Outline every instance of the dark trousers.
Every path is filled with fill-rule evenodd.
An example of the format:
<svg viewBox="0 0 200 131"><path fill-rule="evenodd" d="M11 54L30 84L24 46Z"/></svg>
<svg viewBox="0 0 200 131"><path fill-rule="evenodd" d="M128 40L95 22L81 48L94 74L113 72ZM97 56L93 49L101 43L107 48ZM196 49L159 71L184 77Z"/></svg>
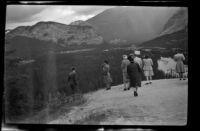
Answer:
<svg viewBox="0 0 200 131"><path fill-rule="evenodd" d="M76 90L76 85L72 84L70 84L70 87L72 91L72 94L75 94Z"/></svg>

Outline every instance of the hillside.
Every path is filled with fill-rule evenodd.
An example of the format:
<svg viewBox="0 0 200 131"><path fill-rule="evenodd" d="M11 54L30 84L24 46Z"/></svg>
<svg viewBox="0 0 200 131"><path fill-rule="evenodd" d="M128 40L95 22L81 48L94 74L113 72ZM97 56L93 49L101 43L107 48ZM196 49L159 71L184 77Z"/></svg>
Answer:
<svg viewBox="0 0 200 131"><path fill-rule="evenodd" d="M164 35L149 41L143 43L138 46L142 47L159 47L171 49L172 48L180 48L186 50L188 49L188 32L186 27L185 29L184 29L180 31L169 34Z"/></svg>
<svg viewBox="0 0 200 131"><path fill-rule="evenodd" d="M89 93L84 96L87 100L85 104L78 106L73 107L71 110L64 113L57 119L49 122L49 124L88 124L119 125L185 125L187 122L187 101L188 91L187 80L183 81L179 81L178 79L169 79L165 80L154 80L151 85L144 85L143 81L142 86L139 90L139 96L134 98L132 90L124 92L122 85L112 87L112 89L108 91L102 89L95 92Z"/></svg>
<svg viewBox="0 0 200 131"><path fill-rule="evenodd" d="M188 23L188 12L187 8L183 7L181 7L180 10L177 11L168 21L165 25L161 33L160 32L160 36L176 32L182 30L187 27Z"/></svg>
<svg viewBox="0 0 200 131"><path fill-rule="evenodd" d="M89 23L93 25L99 33L105 40L109 42L109 41L117 39L124 40L134 43L138 43L146 41L155 38L162 30L164 26L169 19L179 8L156 8L150 7L146 8L138 7L134 7L128 6L130 7L119 7L108 9L101 13L86 21Z"/></svg>
<svg viewBox="0 0 200 131"><path fill-rule="evenodd" d="M9 56L13 56L27 59L34 58L41 56L52 51L61 50L63 47L59 45L52 43L54 42L43 41L45 40L40 40L33 38L31 38L23 36L17 36L13 38L12 37L11 41L7 42L5 45L5 52L9 52L13 51L13 53Z"/></svg>
<svg viewBox="0 0 200 131"><path fill-rule="evenodd" d="M103 38L97 34L96 30L91 26L86 23L87 24L75 25L67 25L59 23L48 21L50 22L39 22L32 26L21 26L16 28L12 30L8 33L6 35L6 39L7 41L11 41L12 39L13 38L17 36L24 36L30 38L34 38L39 40L43 40L48 42L50 41L58 44L65 47L65 46L70 45L74 45L89 44L87 45L94 44L100 44L103 42Z"/></svg>

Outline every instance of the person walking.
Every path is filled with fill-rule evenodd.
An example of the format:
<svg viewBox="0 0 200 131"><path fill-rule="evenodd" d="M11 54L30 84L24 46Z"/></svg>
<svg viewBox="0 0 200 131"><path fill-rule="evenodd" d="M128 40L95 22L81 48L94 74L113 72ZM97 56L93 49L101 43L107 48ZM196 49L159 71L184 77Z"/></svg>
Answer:
<svg viewBox="0 0 200 131"><path fill-rule="evenodd" d="M130 62L130 63L127 67L127 72L129 79L130 83L130 87L133 87L134 95L134 96L138 96L138 87L140 82L140 78L139 77L141 72L141 68L140 68L138 63L134 62L134 59L132 57L128 57L128 58Z"/></svg>
<svg viewBox="0 0 200 131"><path fill-rule="evenodd" d="M134 52L135 56L134 54L135 58L134 56L134 62L138 63L141 70L141 73L139 75L139 81L140 81L138 86L141 87L142 75L143 72L142 71L143 64L142 59L138 56L140 56L140 51L136 51Z"/></svg>
<svg viewBox="0 0 200 131"><path fill-rule="evenodd" d="M70 87L72 91L72 94L74 94L77 89L77 74L75 68L76 67L72 67L72 71L69 73L68 78L68 82Z"/></svg>
<svg viewBox="0 0 200 131"><path fill-rule="evenodd" d="M121 63L121 67L123 78L124 87L124 91L125 91L130 89L128 83L129 85L129 81L127 73L127 67L130 63L130 61L126 58L128 58L127 55L123 55L123 59Z"/></svg>
<svg viewBox="0 0 200 131"><path fill-rule="evenodd" d="M110 90L111 88L112 79L110 73L110 66L108 61L106 59L103 64L103 68L102 66L103 70L103 79L106 86L106 90Z"/></svg>
<svg viewBox="0 0 200 131"><path fill-rule="evenodd" d="M153 62L151 58L150 59L148 55L147 54L143 60L143 66L144 74L146 78L147 83L144 84L148 85L146 84L151 84L152 82L151 83L152 77L154 74L152 66L153 66Z"/></svg>
<svg viewBox="0 0 200 131"><path fill-rule="evenodd" d="M183 63L183 62L185 59L184 55L183 54L178 52L178 53L174 55L174 59L176 62L176 71L179 75L180 80L183 80L181 79L185 80L185 78L183 78L183 74L185 73L185 67Z"/></svg>

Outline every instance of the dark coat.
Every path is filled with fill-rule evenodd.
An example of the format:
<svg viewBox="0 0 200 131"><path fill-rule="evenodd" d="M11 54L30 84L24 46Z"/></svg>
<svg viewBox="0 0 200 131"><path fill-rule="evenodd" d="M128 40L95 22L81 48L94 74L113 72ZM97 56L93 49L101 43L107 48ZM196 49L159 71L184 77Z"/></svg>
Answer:
<svg viewBox="0 0 200 131"><path fill-rule="evenodd" d="M73 71L69 73L68 79L68 83L72 86L76 86L77 84L76 72L73 72Z"/></svg>
<svg viewBox="0 0 200 131"><path fill-rule="evenodd" d="M140 88L141 84L141 75L142 71L138 63L134 62L130 63L127 67L127 72L130 82L130 87L134 87L139 86Z"/></svg>

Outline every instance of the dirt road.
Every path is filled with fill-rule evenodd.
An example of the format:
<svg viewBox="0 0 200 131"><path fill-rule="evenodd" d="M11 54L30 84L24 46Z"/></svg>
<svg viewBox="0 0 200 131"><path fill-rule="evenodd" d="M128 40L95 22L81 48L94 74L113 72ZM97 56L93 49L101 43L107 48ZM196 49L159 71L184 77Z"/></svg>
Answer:
<svg viewBox="0 0 200 131"><path fill-rule="evenodd" d="M187 107L188 85L188 80L182 81L178 79L168 79L164 80L154 80L151 85L144 85L144 82L142 83L142 87L139 88L139 96L134 98L133 94L133 90L123 91L123 86L121 85L117 86L113 86L111 90L107 91L103 89L95 92L89 93L85 95L87 102L83 105L75 107L68 113L64 114L56 120L50 122L49 124L97 124L108 125L106 124L113 125L185 125L187 122Z"/></svg>

